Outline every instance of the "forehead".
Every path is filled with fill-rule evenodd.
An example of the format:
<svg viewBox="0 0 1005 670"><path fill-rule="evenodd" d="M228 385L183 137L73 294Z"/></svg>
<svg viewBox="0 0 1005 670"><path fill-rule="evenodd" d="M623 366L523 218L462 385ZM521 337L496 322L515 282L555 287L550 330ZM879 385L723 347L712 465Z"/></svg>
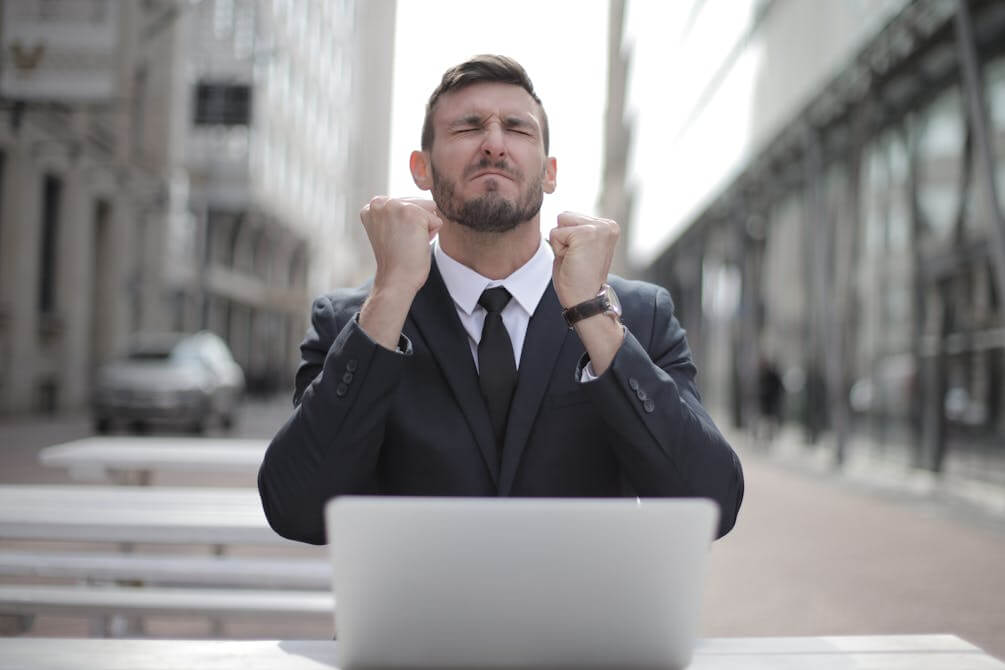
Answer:
<svg viewBox="0 0 1005 670"><path fill-rule="evenodd" d="M449 123L457 118L474 114L481 116L501 115L506 116L532 117L536 123L540 126L541 116L539 105L524 88L517 85L495 82L479 82L444 94L437 102L434 112L434 124Z"/></svg>

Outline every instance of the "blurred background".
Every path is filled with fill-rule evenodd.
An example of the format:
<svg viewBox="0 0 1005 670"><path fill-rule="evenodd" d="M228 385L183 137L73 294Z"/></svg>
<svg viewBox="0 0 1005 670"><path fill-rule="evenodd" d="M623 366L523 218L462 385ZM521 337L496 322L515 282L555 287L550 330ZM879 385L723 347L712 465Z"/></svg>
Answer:
<svg viewBox="0 0 1005 670"><path fill-rule="evenodd" d="M362 283L373 267L357 211L374 193L413 194L406 158L417 142L425 100L445 68L477 52L507 52L525 63L552 117L560 188L545 204L544 229L563 208L615 218L625 229L617 271L670 287L697 359L707 403L734 427L754 430L762 419L801 427L812 444L823 438L839 464L860 441L905 465L937 472L956 469L1005 487L1005 331L1001 303L1005 277L1005 2L909 0L702 0L668 3L621 1L563 2L511 2L505 10L471 2L232 0L5 0L3 6L0 117L0 414L66 412L91 406L102 365L127 352L136 333L212 331L227 343L251 393L289 392L311 297L334 287Z"/></svg>
<svg viewBox="0 0 1005 670"><path fill-rule="evenodd" d="M414 0L3 0L0 64L0 419L24 445L107 429L95 407L126 357L145 365L190 359L170 342L151 354L148 335L210 331L242 374L234 392L258 415L243 431L267 439L286 413L311 298L334 287L361 284L372 270L372 257L357 212L374 194L413 195L407 155L418 143L425 101L446 68L476 53L507 53L525 64L550 115L559 190L544 202L543 229L565 208L616 219L624 229L615 272L669 287L694 353L707 406L744 454L788 449L838 473L865 462L907 482L950 483L994 512L998 533L1005 508L1005 6L1001 0L766 0L423 2ZM172 399L150 399L162 414L217 400L192 400L178 374L168 373ZM146 429L141 388L112 414L132 429ZM997 619L976 624L987 640L1002 640L1001 604ZM54 425L74 426L54 437L28 437Z"/></svg>

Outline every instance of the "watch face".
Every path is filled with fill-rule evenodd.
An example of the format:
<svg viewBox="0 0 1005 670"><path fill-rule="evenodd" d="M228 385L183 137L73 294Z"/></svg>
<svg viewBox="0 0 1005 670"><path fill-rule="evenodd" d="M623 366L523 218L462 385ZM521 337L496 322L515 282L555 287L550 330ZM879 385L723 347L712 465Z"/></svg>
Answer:
<svg viewBox="0 0 1005 670"><path fill-rule="evenodd" d="M609 304L609 309L605 311L612 311L620 317L622 314L622 307L619 298L610 285L605 284L605 295Z"/></svg>

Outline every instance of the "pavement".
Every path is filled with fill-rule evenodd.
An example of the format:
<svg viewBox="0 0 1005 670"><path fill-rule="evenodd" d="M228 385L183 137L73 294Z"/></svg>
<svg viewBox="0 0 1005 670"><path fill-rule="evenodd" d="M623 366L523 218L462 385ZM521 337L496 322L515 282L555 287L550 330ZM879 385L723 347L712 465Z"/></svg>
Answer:
<svg viewBox="0 0 1005 670"><path fill-rule="evenodd" d="M903 463L858 445L851 449L845 467L836 471L826 444L810 448L795 429L784 429L770 444L758 443L743 434L727 434L745 466L746 495L736 528L711 549L700 628L702 636L774 636L918 633L954 633L1000 658L1005 656L1005 487L957 475L937 477L905 467ZM92 434L88 418L84 414L47 417L0 418L0 482L68 483L67 474L38 465L36 456L40 447ZM234 437L270 437L290 413L288 397L248 401ZM331 636L328 627L303 628L278 620L227 624L221 635L234 638L324 639ZM144 632L153 637L220 637L204 621L149 621ZM88 636L87 623L60 617L39 617L29 635ZM180 484L177 473L155 477L154 484Z"/></svg>
<svg viewBox="0 0 1005 670"><path fill-rule="evenodd" d="M836 471L826 447L810 447L800 441L795 431L785 431L769 445L759 445L739 434L730 437L745 467L746 494L735 530L712 547L701 630L707 636L834 635L950 632L956 634L1000 658L1005 657L1005 517L997 507L997 495L973 495L969 481L944 481L861 452L850 455L846 468Z"/></svg>

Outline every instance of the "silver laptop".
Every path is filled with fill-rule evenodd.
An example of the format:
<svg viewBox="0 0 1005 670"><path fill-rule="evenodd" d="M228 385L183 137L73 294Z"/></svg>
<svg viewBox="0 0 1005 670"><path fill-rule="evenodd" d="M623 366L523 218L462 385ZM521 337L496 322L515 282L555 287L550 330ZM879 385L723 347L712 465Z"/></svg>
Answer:
<svg viewBox="0 0 1005 670"><path fill-rule="evenodd" d="M696 633L706 558L717 525L718 507L704 499L528 499L341 497L326 505L326 521L333 565L338 663L343 670L370 668L683 668L690 662Z"/></svg>

